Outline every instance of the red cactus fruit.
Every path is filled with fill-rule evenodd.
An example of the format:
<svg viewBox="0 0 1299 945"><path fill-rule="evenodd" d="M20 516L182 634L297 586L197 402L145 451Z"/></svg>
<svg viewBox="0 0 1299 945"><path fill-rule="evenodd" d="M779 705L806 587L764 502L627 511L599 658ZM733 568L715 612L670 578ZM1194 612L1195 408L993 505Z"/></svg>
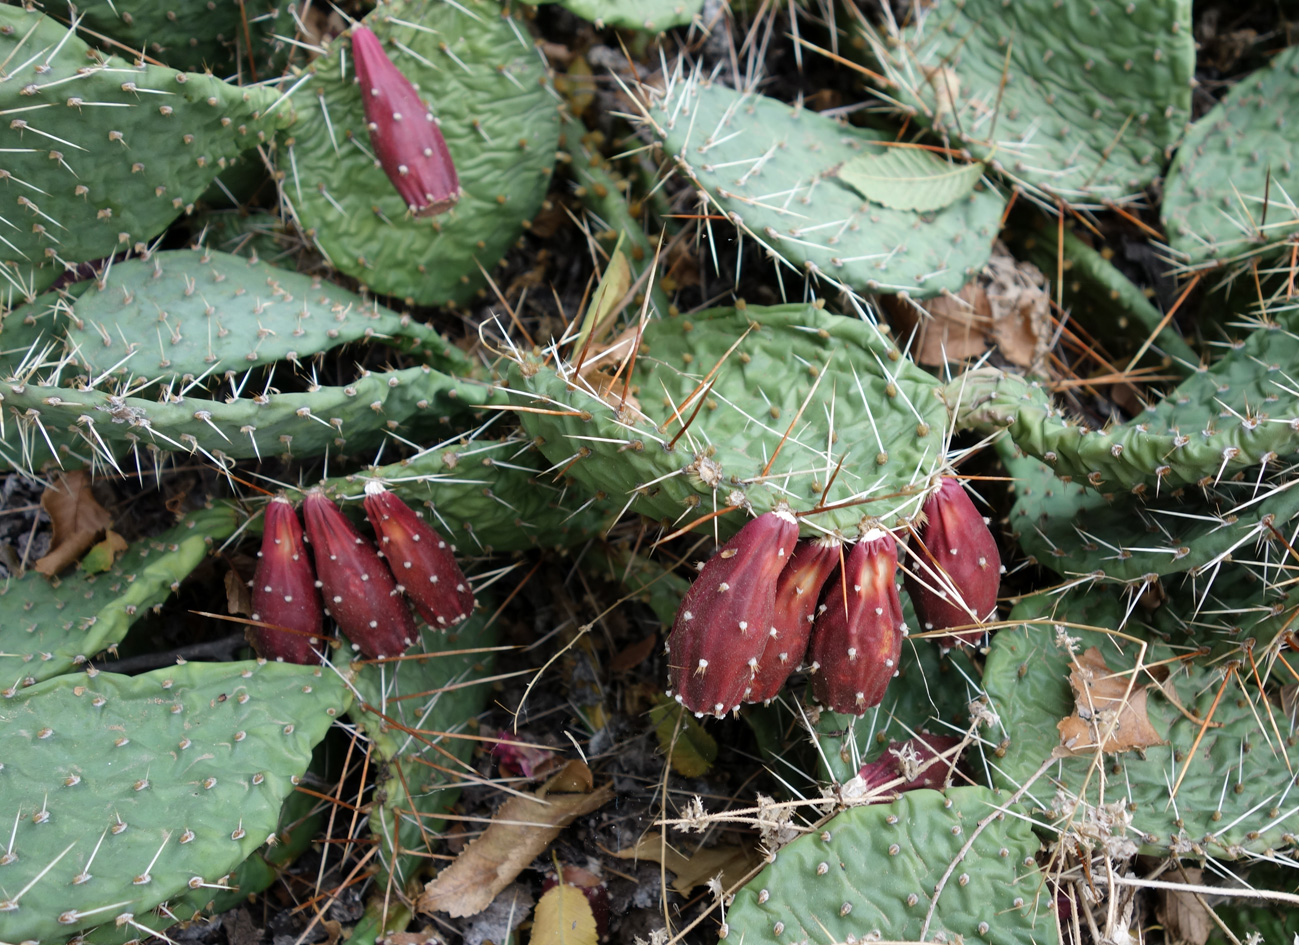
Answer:
<svg viewBox="0 0 1299 945"><path fill-rule="evenodd" d="M798 539L798 524L791 512L780 510L763 514L750 522L706 563L678 609L669 639L670 695L699 716L709 712L719 718L738 707L754 683L771 631L777 581Z"/></svg>
<svg viewBox="0 0 1299 945"><path fill-rule="evenodd" d="M881 528L872 528L851 548L838 579L827 582L822 597L823 607L816 616L808 648L813 696L822 704L837 712L860 714L880 703L891 678L896 674L903 639L907 632L903 619L901 602L896 584L897 548L893 535Z"/></svg>
<svg viewBox="0 0 1299 945"><path fill-rule="evenodd" d="M380 550L400 588L413 603L416 610L432 628L446 629L458 623L472 612L475 600L471 586L464 576L449 545L404 502L380 483L372 481L365 486L365 511L379 539Z"/></svg>
<svg viewBox="0 0 1299 945"><path fill-rule="evenodd" d="M771 630L746 702L766 702L774 698L803 659L807 647L823 586L839 565L841 542L836 536L826 537L798 542L788 562L777 580Z"/></svg>
<svg viewBox="0 0 1299 945"><path fill-rule="evenodd" d="M363 537L333 502L322 493L314 490L302 501L307 535L312 546L317 574L327 608L347 637L368 659L400 655L418 637L414 619L391 575L372 544Z"/></svg>
<svg viewBox="0 0 1299 945"><path fill-rule="evenodd" d="M362 91L363 106L372 145L379 164L415 216L433 216L446 212L458 202L461 192L457 172L438 124L410 81L389 59L378 37L368 28L359 25L353 28L351 43L357 77Z"/></svg>
<svg viewBox="0 0 1299 945"><path fill-rule="evenodd" d="M954 736L925 733L902 742L891 742L884 753L871 762L861 765L858 774L863 783L863 790L869 792L902 777L905 781L895 786L890 791L898 793L919 789L941 789L958 762L958 758L929 764L943 753L959 745L962 740ZM890 796L882 793L875 802L887 802Z"/></svg>
<svg viewBox="0 0 1299 945"><path fill-rule="evenodd" d="M320 657L316 650L321 646L323 610L316 584L316 575L306 552L302 528L295 509L286 497L276 495L265 508L263 541L252 585L252 619L276 626L250 628L250 641L259 655L265 659L311 665L319 662Z"/></svg>
<svg viewBox="0 0 1299 945"><path fill-rule="evenodd" d="M982 638L984 632L978 625L995 616L1000 581L1001 563L997 546L987 524L957 479L943 476L937 490L928 497L923 510L925 521L920 531L920 542L905 578L905 585L923 629L929 631L963 627L976 627L941 638L946 645L975 644Z"/></svg>

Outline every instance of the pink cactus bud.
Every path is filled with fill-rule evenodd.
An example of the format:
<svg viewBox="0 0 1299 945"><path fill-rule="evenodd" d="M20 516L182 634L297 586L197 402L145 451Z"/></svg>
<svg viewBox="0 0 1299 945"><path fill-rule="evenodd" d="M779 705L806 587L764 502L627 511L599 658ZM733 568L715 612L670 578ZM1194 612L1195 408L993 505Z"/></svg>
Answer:
<svg viewBox="0 0 1299 945"><path fill-rule="evenodd" d="M823 587L840 563L841 542L837 537L830 536L799 542L777 581L771 630L747 702L766 702L776 697L791 674L803 660Z"/></svg>
<svg viewBox="0 0 1299 945"><path fill-rule="evenodd" d="M415 216L433 216L446 212L458 202L461 192L457 172L438 124L411 83L387 56L378 37L368 28L357 25L352 32L352 50L371 142L379 164Z"/></svg>
<svg viewBox="0 0 1299 945"><path fill-rule="evenodd" d="M307 534L313 549L317 574L327 608L345 634L364 656L370 659L400 655L416 639L417 631L413 617L391 575L372 544L363 537L332 501L321 492L313 491L304 497L303 506Z"/></svg>
<svg viewBox="0 0 1299 945"><path fill-rule="evenodd" d="M706 563L680 605L669 639L669 671L676 700L698 715L710 713L720 718L740 705L754 681L771 632L777 581L798 539L798 522L786 509L764 514L749 522Z"/></svg>
<svg viewBox="0 0 1299 945"><path fill-rule="evenodd" d="M475 600L471 586L464 576L449 545L404 502L378 482L370 481L365 488L365 511L379 539L380 550L400 588L413 603L416 610L430 626L444 630L460 622L472 612Z"/></svg>
<svg viewBox="0 0 1299 945"><path fill-rule="evenodd" d="M860 715L881 701L890 680L897 672L902 640L907 632L903 619L901 603L896 584L897 548L893 535L882 529L872 527L851 549L838 579L827 582L822 595L822 608L816 617L808 647L808 658L811 662L811 684L814 697L833 711Z"/></svg>
<svg viewBox="0 0 1299 945"><path fill-rule="evenodd" d="M959 745L961 740L955 736L923 734L903 742L891 742L884 753L871 762L862 765L858 773L868 792L901 778L904 782L889 789L897 793L926 788L941 789L958 761L954 758L930 764L943 753ZM876 802L887 802L889 794L881 794Z"/></svg>
<svg viewBox="0 0 1299 945"><path fill-rule="evenodd" d="M959 627L975 627L941 638L949 645L978 643L985 632L977 626L995 616L1000 581L1001 563L996 543L985 521L957 479L945 476L923 506L924 523L920 531L920 544L910 562L905 584L924 631L943 630Z"/></svg>
<svg viewBox="0 0 1299 945"><path fill-rule="evenodd" d="M291 503L284 496L275 496L265 508L263 541L252 585L252 619L276 626L250 628L251 642L258 654L265 659L311 665L319 662L323 621L323 609L315 583L316 575L306 552L301 524Z"/></svg>

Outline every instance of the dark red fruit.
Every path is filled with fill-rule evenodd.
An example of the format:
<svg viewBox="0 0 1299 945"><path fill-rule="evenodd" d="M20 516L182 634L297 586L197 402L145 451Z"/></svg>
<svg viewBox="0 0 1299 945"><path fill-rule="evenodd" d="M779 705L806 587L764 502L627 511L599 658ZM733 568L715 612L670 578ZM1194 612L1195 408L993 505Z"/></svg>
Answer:
<svg viewBox="0 0 1299 945"><path fill-rule="evenodd" d="M431 216L446 212L458 202L461 192L458 176L446 143L435 119L409 80L389 59L378 37L367 28L359 25L352 30L352 50L371 142L379 164L413 213L418 216Z"/></svg>
<svg viewBox="0 0 1299 945"><path fill-rule="evenodd" d="M977 643L984 634L981 624L995 617L1001 570L998 548L986 522L956 478L944 477L924 505L924 523L920 530L920 543L911 559L905 583L923 630L928 631L968 628L941 638L948 645Z"/></svg>
<svg viewBox="0 0 1299 945"><path fill-rule="evenodd" d="M316 584L316 576L306 552L301 524L291 503L283 496L275 496L265 508L263 541L252 585L252 619L276 626L250 628L250 640L258 655L266 659L311 665L319 662L323 622L323 610Z"/></svg>
<svg viewBox="0 0 1299 945"><path fill-rule="evenodd" d="M891 678L896 674L903 639L907 633L896 583L897 547L893 536L881 528L872 528L851 548L838 579L827 582L822 597L822 608L815 619L808 649L814 698L835 712L859 714L880 703Z"/></svg>
<svg viewBox="0 0 1299 945"><path fill-rule="evenodd" d="M364 508L379 540L380 550L400 588L409 598L417 611L431 627L446 629L458 623L472 612L475 600L471 586L464 576L449 545L407 505L400 498L377 482L369 482L365 488Z"/></svg>
<svg viewBox="0 0 1299 945"><path fill-rule="evenodd" d="M311 492L304 498L303 507L307 535L312 546L318 580L329 612L352 643L369 659L400 655L418 637L414 619L389 571L370 542L363 537L333 502L320 492Z"/></svg>
<svg viewBox="0 0 1299 945"><path fill-rule="evenodd" d="M956 766L958 759L953 757L946 761L929 764L940 755L960 744L961 738L945 735L923 734L906 741L890 743L884 753L871 762L861 765L858 775L863 781L865 791L869 792L900 778L906 779L902 783L894 786L889 791L899 793L919 789L941 789ZM889 795L882 793L877 802L887 802Z"/></svg>
<svg viewBox="0 0 1299 945"><path fill-rule="evenodd" d="M771 630L746 702L767 702L775 697L804 658L823 586L839 565L842 542L836 537L831 536L798 542L788 562L777 580Z"/></svg>
<svg viewBox="0 0 1299 945"><path fill-rule="evenodd" d="M798 523L788 510L768 512L749 522L706 563L678 609L669 640L669 669L672 688L668 692L697 715L708 713L721 717L743 703L756 677L771 631L777 581L798 539Z"/></svg>

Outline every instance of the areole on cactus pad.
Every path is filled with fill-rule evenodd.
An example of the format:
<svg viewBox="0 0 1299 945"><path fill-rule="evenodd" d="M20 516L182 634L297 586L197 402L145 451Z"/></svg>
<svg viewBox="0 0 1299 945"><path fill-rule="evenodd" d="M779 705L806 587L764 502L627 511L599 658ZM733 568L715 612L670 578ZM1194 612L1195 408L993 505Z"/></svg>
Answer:
<svg viewBox="0 0 1299 945"><path fill-rule="evenodd" d="M748 699L771 635L777 581L798 540L798 522L787 509L778 509L751 520L705 564L677 611L668 646L671 687L669 694L698 715L709 714L722 717Z"/></svg>

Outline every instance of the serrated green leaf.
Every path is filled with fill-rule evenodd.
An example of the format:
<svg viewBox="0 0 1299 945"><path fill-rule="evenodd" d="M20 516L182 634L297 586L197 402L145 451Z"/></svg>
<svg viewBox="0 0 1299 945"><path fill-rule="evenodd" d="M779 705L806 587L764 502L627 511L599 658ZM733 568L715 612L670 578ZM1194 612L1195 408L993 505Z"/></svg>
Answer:
<svg viewBox="0 0 1299 945"><path fill-rule="evenodd" d="M924 212L939 210L970 194L983 174L984 168L982 163L962 164L950 163L925 150L893 147L880 154L872 153L858 155L843 165L838 172L839 179L867 199L892 209Z"/></svg>

